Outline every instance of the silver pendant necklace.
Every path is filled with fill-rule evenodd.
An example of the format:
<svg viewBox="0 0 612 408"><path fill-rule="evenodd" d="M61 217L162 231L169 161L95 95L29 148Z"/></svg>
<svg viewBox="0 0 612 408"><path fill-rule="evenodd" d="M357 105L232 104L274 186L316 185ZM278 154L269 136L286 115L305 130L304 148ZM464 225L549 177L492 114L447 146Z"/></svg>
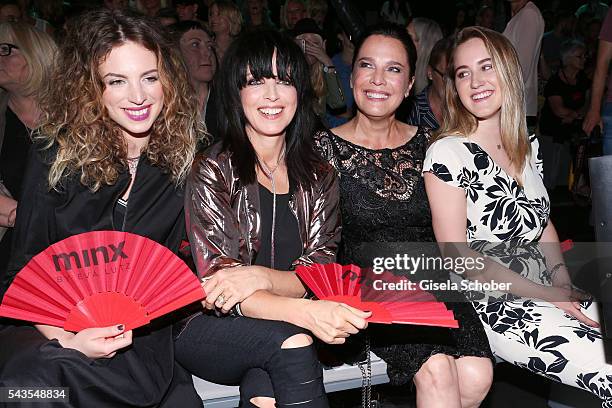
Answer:
<svg viewBox="0 0 612 408"><path fill-rule="evenodd" d="M276 189L275 185L274 174L279 167L281 162L284 158L287 146L283 145L283 149L281 154L278 159L275 167L271 171L267 166L263 160L257 156L259 165L263 172L267 176L271 183L273 196L273 212L272 217L271 236L271 240L270 244L271 248L271 260L270 265L271 269L275 269L275 231L276 209Z"/></svg>
<svg viewBox="0 0 612 408"><path fill-rule="evenodd" d="M140 157L141 156L136 156L138 157L127 158L128 170L130 174L130 175L134 176L136 172L138 165Z"/></svg>

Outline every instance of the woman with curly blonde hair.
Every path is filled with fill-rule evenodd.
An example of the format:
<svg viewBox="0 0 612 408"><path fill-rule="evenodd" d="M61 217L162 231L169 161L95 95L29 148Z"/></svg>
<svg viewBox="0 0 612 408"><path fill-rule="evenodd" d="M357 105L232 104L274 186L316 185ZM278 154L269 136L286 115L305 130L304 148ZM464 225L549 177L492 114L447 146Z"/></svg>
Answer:
<svg viewBox="0 0 612 408"><path fill-rule="evenodd" d="M142 235L176 251L185 233L183 206L185 178L195 154L199 128L195 94L190 87L186 70L171 40L155 22L144 17L102 9L87 13L71 22L42 102L44 116L37 138L40 143L31 150L22 193L29 198L19 203L13 242L13 252L3 284L5 288L19 270L35 255L50 245L74 234L95 230L120 230ZM85 329L75 334L53 326L8 323L0 326L0 386L41 386L68 387L70 406L154 407L202 407L189 375L174 362L172 329L167 320L133 331L125 331L124 325Z"/></svg>

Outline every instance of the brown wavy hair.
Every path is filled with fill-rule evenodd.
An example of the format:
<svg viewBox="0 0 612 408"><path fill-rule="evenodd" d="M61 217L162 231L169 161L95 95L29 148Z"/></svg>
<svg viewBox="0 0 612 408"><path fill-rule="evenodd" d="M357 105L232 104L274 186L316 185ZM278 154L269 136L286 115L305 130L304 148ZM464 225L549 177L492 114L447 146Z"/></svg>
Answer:
<svg viewBox="0 0 612 408"><path fill-rule="evenodd" d="M103 185L112 185L127 168L127 146L120 126L110 118L107 110L102 102L102 96L105 86L99 72L100 65L113 48L130 41L141 45L156 54L160 80L164 95L164 106L152 126L148 145L143 152L151 164L160 168L169 175L177 186L183 183L189 170L195 154L198 138L205 134L199 119L195 92L191 87L186 68L172 40L162 27L153 20L125 11L101 9L87 12L70 21L48 86L41 100L44 117L37 138L42 140L47 148L57 146L57 152L51 165L48 180L51 189L57 189L65 176L80 174L80 182L92 191L96 191Z"/></svg>

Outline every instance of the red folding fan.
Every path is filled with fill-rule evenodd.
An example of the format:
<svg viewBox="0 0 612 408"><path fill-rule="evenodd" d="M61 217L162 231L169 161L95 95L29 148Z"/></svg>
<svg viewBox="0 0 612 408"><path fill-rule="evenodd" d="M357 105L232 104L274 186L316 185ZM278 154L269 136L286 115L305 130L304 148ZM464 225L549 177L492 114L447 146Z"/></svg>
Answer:
<svg viewBox="0 0 612 408"><path fill-rule="evenodd" d="M79 331L85 328L100 327L122 324L129 330L148 324L151 320L206 297L198 279L182 260L165 247L147 238L126 232L108 231L94 231L73 236L52 245L34 257L17 275L4 296L0 309L1 316L61 327L69 331Z"/></svg>
<svg viewBox="0 0 612 408"><path fill-rule="evenodd" d="M295 272L304 283L315 295L319 299L340 302L364 311L371 311L372 315L367 320L372 323L380 323L389 324L394 323L448 327L457 328L459 323L454 319L453 312L447 309L444 303L436 301L435 297L429 293L418 288L417 284L408 288L405 278L386 272L382 274L369 274L355 265L326 264L328 265L314 264L309 266L299 266ZM387 283L392 283L401 290L383 290L382 282Z"/></svg>

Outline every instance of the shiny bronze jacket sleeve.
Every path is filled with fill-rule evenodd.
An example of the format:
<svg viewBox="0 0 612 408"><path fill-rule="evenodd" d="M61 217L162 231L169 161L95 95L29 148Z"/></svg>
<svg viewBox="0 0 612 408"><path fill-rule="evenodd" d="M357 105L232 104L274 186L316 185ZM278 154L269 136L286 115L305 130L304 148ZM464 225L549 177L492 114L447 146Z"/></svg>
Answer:
<svg viewBox="0 0 612 408"><path fill-rule="evenodd" d="M245 254L241 253L240 243L242 239L238 217L232 208L232 199L233 179L220 163L201 155L194 164L188 182L185 196L186 224L193 257L200 277L209 275L222 268L245 265Z"/></svg>
<svg viewBox="0 0 612 408"><path fill-rule="evenodd" d="M295 204L304 206L305 224L305 230L302 234L304 249L302 256L293 262L293 266L304 265L309 265L313 263L319 263L323 264L335 262L341 231L341 223L339 199L339 182L337 172L326 163L323 167L324 171L317 172L317 183L310 189L309 193L301 196L296 196L296 200L300 200L304 202Z"/></svg>

